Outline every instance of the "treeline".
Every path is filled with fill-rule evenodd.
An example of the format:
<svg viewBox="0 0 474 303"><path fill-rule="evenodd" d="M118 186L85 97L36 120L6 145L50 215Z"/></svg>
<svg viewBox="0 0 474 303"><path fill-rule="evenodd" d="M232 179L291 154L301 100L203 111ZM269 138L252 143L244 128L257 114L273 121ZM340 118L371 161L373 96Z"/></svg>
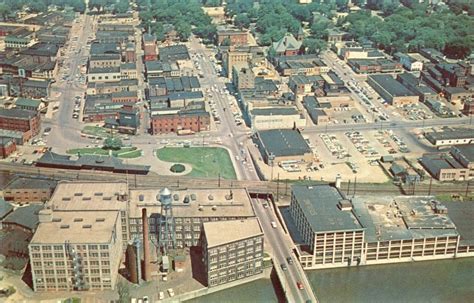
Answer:
<svg viewBox="0 0 474 303"><path fill-rule="evenodd" d="M172 24L177 32L181 40L187 40L192 33L208 41L213 41L216 34L216 27L211 23L211 19L202 9L202 3L197 0L137 0L140 10L140 15L144 29L155 34L159 40L163 40L166 32L165 24Z"/></svg>
<svg viewBox="0 0 474 303"><path fill-rule="evenodd" d="M10 18L15 18L15 14L23 9L28 8L30 12L38 13L47 11L48 6L52 4L58 6L59 8L63 8L66 6L71 6L75 11L82 12L85 10L85 4L84 0L4 0L0 2L0 15L4 20Z"/></svg>
<svg viewBox="0 0 474 303"><path fill-rule="evenodd" d="M101 12L106 6L113 5L114 10L112 10L116 13L124 13L128 11L130 7L129 2L129 0L89 0L88 4L89 10L96 9Z"/></svg>
<svg viewBox="0 0 474 303"><path fill-rule="evenodd" d="M397 9L389 16L383 19L371 15L370 11L362 11L348 15L341 23L348 31L352 36L358 39L363 38L367 38L376 43L378 47L385 50L390 53L398 51L404 52L409 51L416 51L422 48L434 48L444 52L448 57L455 58L465 58L474 48L474 34L473 36L474 20L472 17L465 15L457 15L449 10L427 13L427 6L418 6L415 8L410 8L401 7Z"/></svg>

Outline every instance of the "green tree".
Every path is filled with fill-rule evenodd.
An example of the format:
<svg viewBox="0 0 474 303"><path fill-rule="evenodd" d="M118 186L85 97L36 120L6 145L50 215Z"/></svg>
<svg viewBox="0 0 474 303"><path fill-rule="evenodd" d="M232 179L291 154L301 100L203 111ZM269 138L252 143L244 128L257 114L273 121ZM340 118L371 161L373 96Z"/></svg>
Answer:
<svg viewBox="0 0 474 303"><path fill-rule="evenodd" d="M236 15L234 19L234 24L239 27L248 28L250 25L250 19L247 15L247 14L240 13Z"/></svg>
<svg viewBox="0 0 474 303"><path fill-rule="evenodd" d="M109 137L105 139L103 144L103 148L109 150L118 150L122 148L122 141L117 137Z"/></svg>
<svg viewBox="0 0 474 303"><path fill-rule="evenodd" d="M306 38L303 43L303 47L305 48L305 52L309 54L318 54L322 51L326 50L327 48L327 43L325 40L314 38Z"/></svg>

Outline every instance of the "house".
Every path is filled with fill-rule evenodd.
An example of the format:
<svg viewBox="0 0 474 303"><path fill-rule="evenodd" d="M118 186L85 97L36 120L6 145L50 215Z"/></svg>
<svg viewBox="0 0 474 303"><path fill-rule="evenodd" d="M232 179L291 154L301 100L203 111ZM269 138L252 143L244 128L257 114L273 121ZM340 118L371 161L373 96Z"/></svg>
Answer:
<svg viewBox="0 0 474 303"><path fill-rule="evenodd" d="M39 178L17 177L11 181L7 184L3 190L5 200L20 204L37 203L42 203L49 200L56 186L57 181L51 179Z"/></svg>
<svg viewBox="0 0 474 303"><path fill-rule="evenodd" d="M271 50L275 53L276 56L292 56L300 54L301 51L302 41L298 41L291 33L287 33L278 41L273 43L272 46Z"/></svg>
<svg viewBox="0 0 474 303"><path fill-rule="evenodd" d="M41 100L32 99L26 98L18 98L15 102L15 107L20 109L32 111L38 111L42 108L42 104Z"/></svg>
<svg viewBox="0 0 474 303"><path fill-rule="evenodd" d="M225 45L234 46L238 46L247 45L248 43L248 32L244 30L232 29L222 28L224 29L218 29L217 34L217 44L220 45L224 43Z"/></svg>
<svg viewBox="0 0 474 303"><path fill-rule="evenodd" d="M14 139L12 138L4 137L0 136L0 158L2 159L6 158L11 154L16 151L16 143Z"/></svg>

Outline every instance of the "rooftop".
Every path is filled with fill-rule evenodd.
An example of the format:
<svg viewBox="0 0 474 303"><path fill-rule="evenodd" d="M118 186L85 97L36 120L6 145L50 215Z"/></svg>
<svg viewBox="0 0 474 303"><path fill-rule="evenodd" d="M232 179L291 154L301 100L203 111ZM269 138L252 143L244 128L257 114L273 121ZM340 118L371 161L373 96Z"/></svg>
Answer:
<svg viewBox="0 0 474 303"><path fill-rule="evenodd" d="M474 204L471 202L457 202L451 201L446 204L448 211L449 216L452 220L456 226L457 230L461 237L461 244L474 245L474 229L472 226L472 220L474 217Z"/></svg>
<svg viewBox="0 0 474 303"><path fill-rule="evenodd" d="M28 177L16 177L10 182L6 185L5 189L26 189L24 188L33 189L51 189L55 187L57 183L57 181L51 179Z"/></svg>
<svg viewBox="0 0 474 303"><path fill-rule="evenodd" d="M13 206L2 198L0 198L0 220L8 214L13 210Z"/></svg>
<svg viewBox="0 0 474 303"><path fill-rule="evenodd" d="M126 182L59 182L50 200L47 204L48 205L55 210L74 211L81 210L121 210L126 208L126 202L120 199L120 195L128 192L128 188Z"/></svg>
<svg viewBox="0 0 474 303"><path fill-rule="evenodd" d="M460 163L455 160L451 155L445 154L440 154L436 153L434 154L424 154L421 159L422 165L432 174L437 175L440 170L445 169L461 169L464 167Z"/></svg>
<svg viewBox="0 0 474 303"><path fill-rule="evenodd" d="M276 129L272 130L258 131L258 136L267 153L275 155L276 157L285 156L301 155L307 153L311 153L311 149L308 145L301 134L297 130L287 129Z"/></svg>
<svg viewBox="0 0 474 303"><path fill-rule="evenodd" d="M41 100L38 100L26 98L18 98L15 103L16 106L29 107L31 107L38 108L41 103Z"/></svg>
<svg viewBox="0 0 474 303"><path fill-rule="evenodd" d="M116 211L96 211L92 212L84 211L67 212L59 211L54 211L52 215L52 221L40 223L31 241L32 245L36 244L61 243L70 242L71 244L86 243L110 243L115 237L120 240L120 236L115 234L116 230L116 225L119 224L119 213Z"/></svg>
<svg viewBox="0 0 474 303"><path fill-rule="evenodd" d="M374 81L378 84L386 91L391 95L396 97L405 96L413 96L414 94L403 85L399 82L394 79L391 75L371 75L367 76Z"/></svg>
<svg viewBox="0 0 474 303"><path fill-rule="evenodd" d="M364 229L352 211L342 210L338 207L339 202L346 199L341 192L334 187L326 185L318 185L310 186L296 185L292 187L292 193L297 201L311 226L313 232L327 232L331 231L358 230Z"/></svg>
<svg viewBox="0 0 474 303"><path fill-rule="evenodd" d="M232 218L237 216L248 217L253 217L255 216L248 193L245 189L241 188L223 189L225 188L216 189L194 189L172 190L173 215L176 217L228 217ZM160 213L161 202L157 200L157 195L159 198L160 188L154 189L134 189L129 191L130 203L130 208L129 212L131 218L141 217L141 209L145 207L153 213Z"/></svg>
<svg viewBox="0 0 474 303"><path fill-rule="evenodd" d="M259 236L263 236L263 233L261 227L257 218L250 218L252 219L240 220L217 221L211 222L203 222L203 231L206 238L208 248L224 245L228 243L235 242ZM221 231L227 231L224 233Z"/></svg>
<svg viewBox="0 0 474 303"><path fill-rule="evenodd" d="M420 197L414 196L410 197L402 196L391 197L387 196L365 196L361 197L357 197L352 200L354 212L365 229L365 238L367 242L418 239L427 237L446 236L457 236L456 227L447 214L441 213L436 213L434 209L444 207L440 203L435 201L430 197Z"/></svg>
<svg viewBox="0 0 474 303"><path fill-rule="evenodd" d="M425 136L429 139L431 139L435 141L438 140L444 140L463 139L467 139L474 138L474 129L464 128L455 128L451 129L446 129L443 131L431 132L425 133Z"/></svg>
<svg viewBox="0 0 474 303"><path fill-rule="evenodd" d="M474 162L474 145L457 145L453 147L454 148L452 149L463 156L463 158L470 162Z"/></svg>
<svg viewBox="0 0 474 303"><path fill-rule="evenodd" d="M20 119L29 119L37 115L37 113L33 111L14 108L12 109L0 109L0 116L3 117L13 118Z"/></svg>
<svg viewBox="0 0 474 303"><path fill-rule="evenodd" d="M258 108L254 109L251 111L252 115L262 115L266 116L275 115L299 115L299 112L293 107L281 107L277 108L273 107L271 108Z"/></svg>
<svg viewBox="0 0 474 303"><path fill-rule="evenodd" d="M6 217L3 221L3 223L9 223L21 225L33 230L35 229L39 222L38 215L39 211L44 208L42 204L31 204L26 206L17 208Z"/></svg>

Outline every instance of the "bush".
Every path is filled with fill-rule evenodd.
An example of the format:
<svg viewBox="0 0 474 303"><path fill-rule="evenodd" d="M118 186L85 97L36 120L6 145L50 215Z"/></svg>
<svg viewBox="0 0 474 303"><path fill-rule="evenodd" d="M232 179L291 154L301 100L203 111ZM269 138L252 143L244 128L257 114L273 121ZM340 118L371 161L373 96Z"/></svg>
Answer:
<svg viewBox="0 0 474 303"><path fill-rule="evenodd" d="M174 173L181 173L185 171L185 166L181 164L175 164L171 166L170 171Z"/></svg>

